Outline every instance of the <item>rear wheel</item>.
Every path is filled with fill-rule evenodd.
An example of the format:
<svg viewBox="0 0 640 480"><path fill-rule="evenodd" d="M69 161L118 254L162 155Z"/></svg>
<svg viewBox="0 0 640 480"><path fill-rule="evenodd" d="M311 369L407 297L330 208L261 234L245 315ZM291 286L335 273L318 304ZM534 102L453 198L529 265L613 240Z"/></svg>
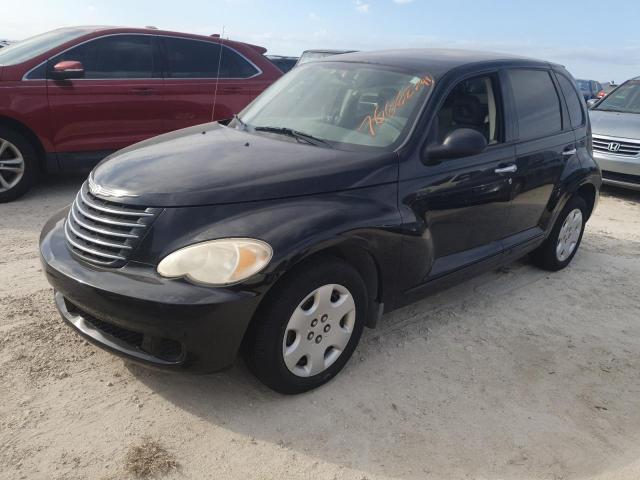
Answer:
<svg viewBox="0 0 640 480"><path fill-rule="evenodd" d="M345 365L356 348L364 326L367 304L366 288L357 271L347 264L332 257L326 257L319 261L310 261L300 266L278 285L259 312L258 320L252 332L246 353L247 364L254 374L269 387L281 393L299 393L318 387L333 378Z"/></svg>
<svg viewBox="0 0 640 480"><path fill-rule="evenodd" d="M30 142L21 134L5 127L0 127L0 203L8 202L17 198L23 194L34 184L37 173L37 156L36 151Z"/></svg>
<svg viewBox="0 0 640 480"><path fill-rule="evenodd" d="M549 236L542 245L532 253L532 259L536 265L546 270L555 271L565 268L571 261L575 255L581 242L588 213L586 204L582 197L576 195L569 200L558 217Z"/></svg>

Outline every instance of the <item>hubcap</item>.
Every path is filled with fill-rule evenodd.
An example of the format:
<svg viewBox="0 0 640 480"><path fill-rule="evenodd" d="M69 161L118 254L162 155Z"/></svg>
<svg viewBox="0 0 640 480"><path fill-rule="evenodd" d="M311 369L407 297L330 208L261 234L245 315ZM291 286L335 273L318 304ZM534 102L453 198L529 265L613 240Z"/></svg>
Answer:
<svg viewBox="0 0 640 480"><path fill-rule="evenodd" d="M19 183L24 174L25 165L23 157L17 147L10 142L1 138L0 139L0 192L8 191Z"/></svg>
<svg viewBox="0 0 640 480"><path fill-rule="evenodd" d="M556 251L556 256L559 261L564 261L572 254L576 247L581 233L583 221L582 213L580 209L574 209L567 216L560 230Z"/></svg>
<svg viewBox="0 0 640 480"><path fill-rule="evenodd" d="M318 288L309 294L297 307L290 318L286 327L283 340L283 358L288 369L297 376L306 377L317 375L331 366L339 357L346 347L352 334L355 323L356 308L352 295L345 287L335 284L329 284Z"/></svg>

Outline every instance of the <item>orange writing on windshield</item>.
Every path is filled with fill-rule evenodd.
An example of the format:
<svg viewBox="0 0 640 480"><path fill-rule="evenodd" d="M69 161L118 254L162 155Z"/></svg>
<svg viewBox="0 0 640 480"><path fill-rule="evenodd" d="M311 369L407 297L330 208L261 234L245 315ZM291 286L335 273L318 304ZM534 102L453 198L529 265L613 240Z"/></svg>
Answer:
<svg viewBox="0 0 640 480"><path fill-rule="evenodd" d="M400 109L417 93L425 87L430 87L434 84L431 76L424 76L416 83L403 88L396 96L393 100L386 102L383 108L376 104L373 114L366 116L358 128L357 131L367 130L372 137L376 137L376 127L385 123L387 120L395 117Z"/></svg>

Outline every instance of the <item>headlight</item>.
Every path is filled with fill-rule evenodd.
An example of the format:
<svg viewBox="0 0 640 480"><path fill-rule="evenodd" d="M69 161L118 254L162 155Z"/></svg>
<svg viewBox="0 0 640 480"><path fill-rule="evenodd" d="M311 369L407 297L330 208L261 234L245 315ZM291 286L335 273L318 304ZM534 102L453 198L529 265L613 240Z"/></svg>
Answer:
<svg viewBox="0 0 640 480"><path fill-rule="evenodd" d="M185 277L196 282L219 286L237 283L262 270L270 262L272 255L272 248L267 243L254 239L236 238L234 239L223 239L204 242L185 247L174 252L165 257L159 264L157 268L158 273L164 277L174 278Z"/></svg>

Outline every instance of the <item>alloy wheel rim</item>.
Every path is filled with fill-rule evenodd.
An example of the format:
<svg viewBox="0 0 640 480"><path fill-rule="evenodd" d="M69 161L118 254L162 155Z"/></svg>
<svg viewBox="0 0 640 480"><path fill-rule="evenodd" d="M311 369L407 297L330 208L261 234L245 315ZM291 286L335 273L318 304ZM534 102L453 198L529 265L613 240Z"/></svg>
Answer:
<svg viewBox="0 0 640 480"><path fill-rule="evenodd" d="M310 377L321 373L334 364L347 347L355 326L356 310L354 299L346 287L336 284L327 284L316 289L304 298L296 308L290 318L285 329L282 345L282 351L285 364L290 372L299 377Z"/></svg>
<svg viewBox="0 0 640 480"><path fill-rule="evenodd" d="M15 187L20 181L24 175L25 165L24 159L19 149L13 144L7 140L0 138L0 192L5 192Z"/></svg>
<svg viewBox="0 0 640 480"><path fill-rule="evenodd" d="M573 209L567 216L560 230L556 250L557 259L562 262L566 260L575 250L581 233L583 221L582 213L580 209Z"/></svg>

